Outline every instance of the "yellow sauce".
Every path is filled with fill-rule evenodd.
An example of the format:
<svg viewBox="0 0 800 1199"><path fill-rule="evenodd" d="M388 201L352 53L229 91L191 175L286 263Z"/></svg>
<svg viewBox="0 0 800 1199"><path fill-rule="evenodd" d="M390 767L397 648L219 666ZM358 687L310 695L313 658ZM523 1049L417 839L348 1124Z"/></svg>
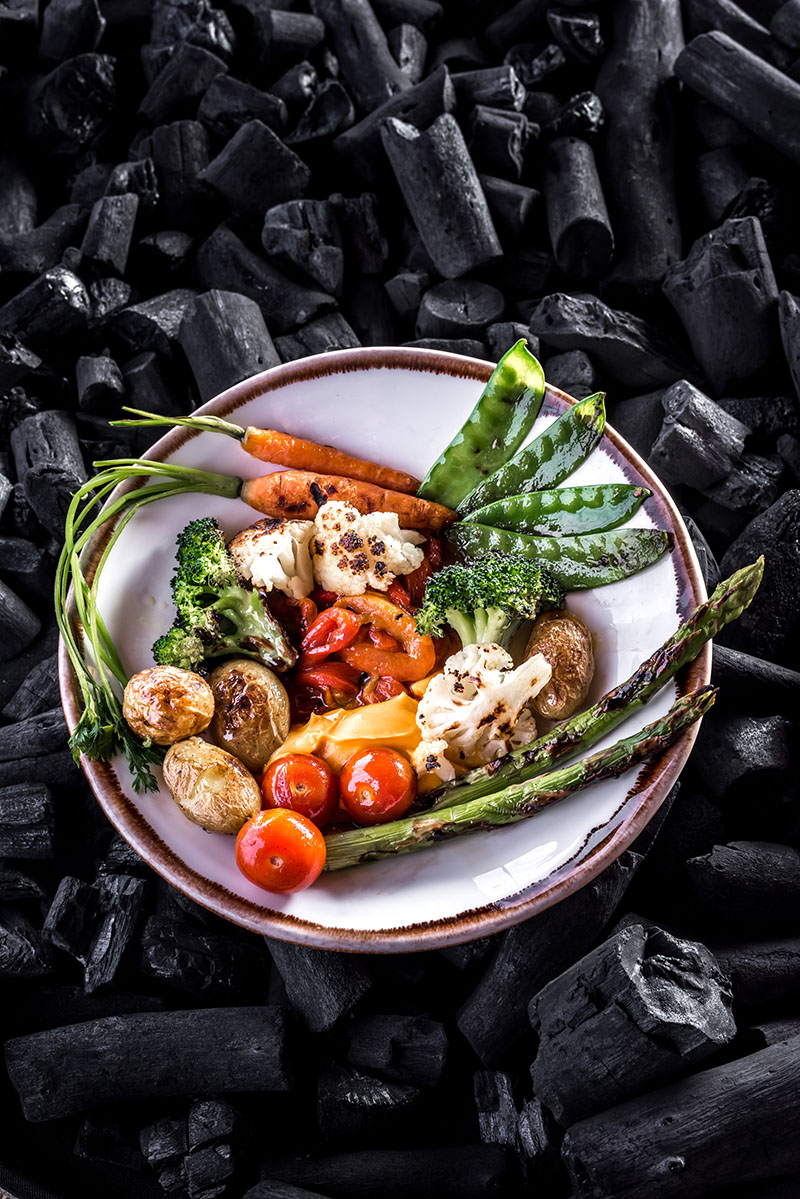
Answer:
<svg viewBox="0 0 800 1199"><path fill-rule="evenodd" d="M305 724L292 726L286 740L273 755L270 761L292 753L312 754L324 759L336 773L340 772L347 758L359 750L386 746L410 756L422 739L416 720L418 701L404 694L379 703L352 709L336 709L312 716Z"/></svg>

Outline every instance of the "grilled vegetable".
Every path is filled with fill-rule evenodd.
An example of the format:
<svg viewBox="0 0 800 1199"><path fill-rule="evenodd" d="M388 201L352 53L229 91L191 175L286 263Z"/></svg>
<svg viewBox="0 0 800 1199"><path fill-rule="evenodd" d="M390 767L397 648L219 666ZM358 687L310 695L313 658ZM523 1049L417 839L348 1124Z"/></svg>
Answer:
<svg viewBox="0 0 800 1199"><path fill-rule="evenodd" d="M575 535L604 531L621 525L634 514L651 493L645 488L628 484L606 484L558 488L507 497L470 512L463 518L466 523L475 523L528 534L559 535Z"/></svg>
<svg viewBox="0 0 800 1199"><path fill-rule="evenodd" d="M158 666L136 673L126 684L123 699L123 714L129 726L138 736L149 739L159 745L169 745L182 739L194 736L207 728L214 713L214 698L208 684L200 675L184 669L168 666Z"/></svg>
<svg viewBox="0 0 800 1199"><path fill-rule="evenodd" d="M217 743L242 761L249 770L258 771L264 767L273 753L288 736L290 721L290 706L286 690L277 676L260 662L244 659L234 659L218 665L209 677L214 706L214 712L210 730Z"/></svg>
<svg viewBox="0 0 800 1199"><path fill-rule="evenodd" d="M573 714L584 701L594 674L594 658L590 631L577 615L565 609L544 611L535 622L525 649L525 660L541 654L552 670L550 678L531 703L533 711L546 719L561 720Z"/></svg>
<svg viewBox="0 0 800 1199"><path fill-rule="evenodd" d="M255 779L236 757L196 736L177 743L169 749L164 761L164 780L174 799L189 820L210 832L235 835L245 822L261 810L261 791Z"/></svg>

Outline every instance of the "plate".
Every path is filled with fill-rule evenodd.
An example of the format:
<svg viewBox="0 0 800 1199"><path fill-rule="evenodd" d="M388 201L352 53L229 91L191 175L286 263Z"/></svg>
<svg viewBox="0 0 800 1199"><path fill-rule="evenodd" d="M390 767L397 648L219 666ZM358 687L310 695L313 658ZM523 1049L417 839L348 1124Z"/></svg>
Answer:
<svg viewBox="0 0 800 1199"><path fill-rule="evenodd" d="M234 865L233 838L211 834L188 822L165 790L136 797L123 758L107 764L82 760L93 792L116 829L162 877L205 907L258 933L311 946L365 952L390 952L428 949L473 940L524 920L585 885L620 854L655 814L681 770L697 734L697 724L657 758L628 773L571 796L520 824L451 841L426 851L323 876L310 889L293 896L274 896L249 883ZM278 366L237 385L197 410L326 442L421 477L473 407L493 367L486 362L447 353L409 348L363 348L329 353ZM629 524L674 530L674 548L657 563L626 581L569 596L569 605L588 625L595 640L596 670L589 703L628 676L707 595L685 525L663 486L633 450L609 427L598 448L569 479L570 484L624 482L646 485L653 493ZM129 674L152 665L151 644L171 623L170 583L177 532L198 515L214 515L229 535L259 518L242 502L202 496L178 496L144 508L128 523L109 556L99 588L99 606ZM268 472L270 467L247 456L237 442L223 436L177 429L158 441L145 456L247 477ZM665 713L678 695L709 682L711 649L707 646L692 666L598 746L609 744ZM80 716L79 698L63 646L59 656L62 699L70 729ZM535 433L576 401L549 386Z"/></svg>

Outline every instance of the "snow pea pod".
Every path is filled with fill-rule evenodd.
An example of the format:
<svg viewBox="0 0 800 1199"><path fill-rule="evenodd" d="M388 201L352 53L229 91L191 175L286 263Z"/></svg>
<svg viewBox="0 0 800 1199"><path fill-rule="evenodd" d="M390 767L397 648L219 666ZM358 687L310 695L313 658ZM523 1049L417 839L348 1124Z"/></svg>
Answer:
<svg viewBox="0 0 800 1199"><path fill-rule="evenodd" d="M582 536L552 537L537 537L481 525L461 522L449 528L447 535L466 557L478 557L489 551L502 551L542 562L566 591L588 589L619 581L636 573L657 561L672 544L672 533L654 529L621 529Z"/></svg>
<svg viewBox="0 0 800 1199"><path fill-rule="evenodd" d="M526 438L540 410L545 390L544 372L538 360L527 350L524 339L520 339L499 361L474 409L454 438L430 468L417 493L419 497L439 502L453 509L484 479L491 475L513 455Z"/></svg>
<svg viewBox="0 0 800 1199"><path fill-rule="evenodd" d="M629 484L606 484L557 488L512 496L496 501L466 515L463 521L528 534L573 535L604 531L619 526L635 513L641 504L651 493L646 488Z"/></svg>
<svg viewBox="0 0 800 1199"><path fill-rule="evenodd" d="M506 497L555 487L585 460L600 440L605 426L604 393L598 392L577 403L560 416L502 467L468 494L458 507L460 513L470 512Z"/></svg>

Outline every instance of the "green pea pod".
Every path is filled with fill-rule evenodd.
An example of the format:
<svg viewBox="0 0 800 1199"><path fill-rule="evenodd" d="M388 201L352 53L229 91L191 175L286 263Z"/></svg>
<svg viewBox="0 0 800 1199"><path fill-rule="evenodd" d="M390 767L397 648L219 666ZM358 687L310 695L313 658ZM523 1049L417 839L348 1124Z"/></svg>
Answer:
<svg viewBox="0 0 800 1199"><path fill-rule="evenodd" d="M545 565L563 588L568 591L588 589L619 581L636 573L657 561L672 544L672 533L651 529L623 529L583 536L551 537L536 537L482 525L460 522L449 529L447 535L466 557L478 557L489 551L502 551L538 561Z"/></svg>
<svg viewBox="0 0 800 1199"><path fill-rule="evenodd" d="M605 393L598 392L572 406L488 479L478 485L459 506L459 513L470 512L506 497L555 487L585 460L600 440L605 426Z"/></svg>
<svg viewBox="0 0 800 1199"><path fill-rule="evenodd" d="M454 508L484 479L491 475L513 455L526 438L540 410L545 390L544 372L539 362L527 349L521 338L500 360L470 416L430 469L417 492L420 497Z"/></svg>
<svg viewBox="0 0 800 1199"><path fill-rule="evenodd" d="M574 535L605 531L621 525L636 512L641 504L651 493L646 488L629 484L606 484L558 488L506 497L468 514L463 518L465 523L474 523L527 534Z"/></svg>

